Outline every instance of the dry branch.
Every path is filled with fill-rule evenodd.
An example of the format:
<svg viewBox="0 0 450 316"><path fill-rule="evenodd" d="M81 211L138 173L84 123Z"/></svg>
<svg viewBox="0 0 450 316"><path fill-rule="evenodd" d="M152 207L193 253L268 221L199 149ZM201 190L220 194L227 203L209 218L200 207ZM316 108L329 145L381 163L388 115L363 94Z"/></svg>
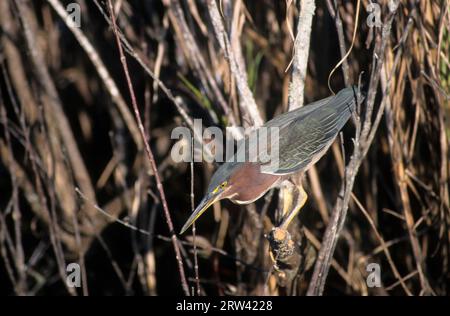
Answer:
<svg viewBox="0 0 450 316"><path fill-rule="evenodd" d="M315 10L315 0L305 0L301 2L297 26L297 32L294 43L294 53L292 67L292 78L289 89L289 109L290 111L303 106L304 98L304 91L310 44L311 30L312 22Z"/></svg>
<svg viewBox="0 0 450 316"><path fill-rule="evenodd" d="M346 167L345 171L345 175L331 218L324 235L312 278L308 288L307 295L322 295L324 290L326 281L334 252L345 222L352 190L360 166L371 144L369 137L370 131L376 131L379 126L372 121L372 112L374 107L375 99L385 54L385 51L390 34L392 25L399 3L397 0L394 6L390 7L390 12L382 28L381 40L377 44L373 56L373 66L368 89L367 96L365 103L365 116L361 127L361 122L356 115L355 118L356 130L354 144L354 150L349 163ZM379 107L378 115L382 115L383 107ZM358 95L359 109L362 100L360 95ZM385 93L382 97L387 97Z"/></svg>
<svg viewBox="0 0 450 316"><path fill-rule="evenodd" d="M243 109L251 118L253 122L252 126L256 128L262 125L263 121L256 103L246 80L246 75L244 75L245 69L242 69L236 57L231 44L220 14L217 4L215 0L207 0L208 9L214 29L215 34L221 48L229 62L231 71L236 82L239 94L242 100Z"/></svg>

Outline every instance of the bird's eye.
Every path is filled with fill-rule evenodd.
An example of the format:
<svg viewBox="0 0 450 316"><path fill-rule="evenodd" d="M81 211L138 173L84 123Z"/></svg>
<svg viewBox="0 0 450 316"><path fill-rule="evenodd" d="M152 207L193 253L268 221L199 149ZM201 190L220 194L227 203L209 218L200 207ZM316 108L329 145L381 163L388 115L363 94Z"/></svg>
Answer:
<svg viewBox="0 0 450 316"><path fill-rule="evenodd" d="M224 189L227 185L227 181L222 182L219 186L218 186L214 189L212 193L214 194L219 193L217 192L221 189Z"/></svg>

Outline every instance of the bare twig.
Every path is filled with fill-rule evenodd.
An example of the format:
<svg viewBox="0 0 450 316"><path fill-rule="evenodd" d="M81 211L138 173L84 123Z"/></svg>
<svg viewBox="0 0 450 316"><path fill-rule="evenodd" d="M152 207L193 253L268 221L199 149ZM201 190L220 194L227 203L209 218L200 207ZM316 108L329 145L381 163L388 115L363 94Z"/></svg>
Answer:
<svg viewBox="0 0 450 316"><path fill-rule="evenodd" d="M131 98L133 108L138 125L148 158L156 181L162 204L166 221L171 237L175 253L183 289L186 296L189 296L189 290L185 275L183 264L177 238L174 229L167 203L164 191L154 158L150 146L146 137L145 130L141 120L140 115L130 76L128 71L128 67L118 32L112 5L111 0L108 0L108 4L113 28L120 56L120 60L123 67Z"/></svg>
<svg viewBox="0 0 450 316"><path fill-rule="evenodd" d="M200 296L200 284L199 277L198 258L197 254L196 233L196 228L195 223L193 223L192 228L192 236L193 236L192 240L194 247L193 246L194 258L194 268L195 276L196 288L196 292L197 296ZM190 163L191 184L190 188L191 192L190 196L191 198L191 211L194 212L195 206L194 185L194 165L192 160ZM192 155L191 154L192 158L194 154L194 139L192 139L191 141Z"/></svg>
<svg viewBox="0 0 450 316"><path fill-rule="evenodd" d="M331 0L327 0L326 2L328 10L330 14L335 21L336 28L338 36L340 53L343 60L342 63L342 68L344 79L345 86L350 86L350 80L349 65L347 59L344 58L347 50L346 48L345 39L342 21L337 3L337 1L335 0L331 4ZM334 3L334 8L332 7Z"/></svg>

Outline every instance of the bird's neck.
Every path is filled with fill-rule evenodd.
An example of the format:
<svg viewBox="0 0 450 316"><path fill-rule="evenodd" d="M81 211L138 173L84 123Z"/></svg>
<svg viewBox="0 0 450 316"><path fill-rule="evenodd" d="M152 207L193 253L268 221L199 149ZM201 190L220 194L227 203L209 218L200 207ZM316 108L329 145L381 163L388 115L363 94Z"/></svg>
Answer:
<svg viewBox="0 0 450 316"><path fill-rule="evenodd" d="M235 172L232 179L235 179L232 184L226 198L230 199L233 202L239 204L248 204L258 199L280 181L281 177L277 175L265 174L260 172L260 165L256 163L243 163Z"/></svg>

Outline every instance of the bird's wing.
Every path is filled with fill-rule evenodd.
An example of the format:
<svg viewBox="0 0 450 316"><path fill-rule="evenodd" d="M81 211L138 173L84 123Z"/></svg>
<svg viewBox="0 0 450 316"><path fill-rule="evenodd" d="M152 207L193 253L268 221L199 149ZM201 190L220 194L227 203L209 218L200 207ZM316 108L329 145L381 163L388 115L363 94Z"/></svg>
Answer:
<svg viewBox="0 0 450 316"><path fill-rule="evenodd" d="M319 100L302 107L295 110L284 113L277 116L263 125L265 127L277 127L281 128L292 122L294 120L302 118L306 116L310 113L324 105L328 103L334 96L331 96L324 99Z"/></svg>
<svg viewBox="0 0 450 316"><path fill-rule="evenodd" d="M285 127L292 123L295 120L302 119L315 110L328 103L334 96L329 97L316 101L308 105L292 111L281 114L266 123L258 129L253 131L244 139L238 141L236 154L232 157L231 161L239 160L245 157L245 161L251 161L250 156L255 158L254 161L262 161L260 154L262 152L270 152L271 144L256 144L261 136L261 131L265 129L269 134L265 135L270 140L270 133L271 128L277 128L281 131L285 131ZM255 157L249 152L249 148L258 148L258 152ZM275 141L278 145L278 141L281 137L281 132L280 132L280 137Z"/></svg>
<svg viewBox="0 0 450 316"><path fill-rule="evenodd" d="M278 155L274 155L269 163L261 166L261 171L264 173L280 175L292 173L308 167L313 162L317 161L325 152L350 117L355 103L353 91L348 88L343 90L335 96L327 99L325 103L309 112L305 115L301 115L290 122L279 130Z"/></svg>

